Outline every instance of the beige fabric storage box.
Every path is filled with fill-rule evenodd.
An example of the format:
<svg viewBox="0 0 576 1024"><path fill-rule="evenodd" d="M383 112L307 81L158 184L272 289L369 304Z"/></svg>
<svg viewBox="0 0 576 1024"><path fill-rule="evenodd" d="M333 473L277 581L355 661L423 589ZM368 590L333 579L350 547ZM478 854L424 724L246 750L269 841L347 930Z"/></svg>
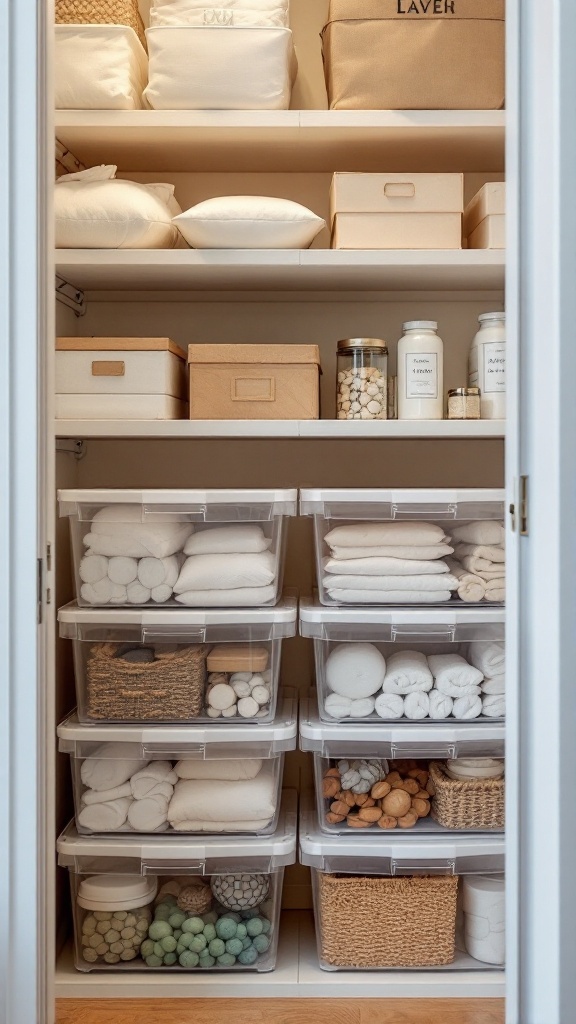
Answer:
<svg viewBox="0 0 576 1024"><path fill-rule="evenodd" d="M460 249L462 243L463 175L434 173L422 174L404 174L356 173L338 172L333 177L330 198L330 208L332 231L332 248L340 249Z"/></svg>
<svg viewBox="0 0 576 1024"><path fill-rule="evenodd" d="M505 103L505 0L349 0L330 0L328 21L322 33L324 66L330 109L500 109Z"/></svg>
<svg viewBox="0 0 576 1024"><path fill-rule="evenodd" d="M234 344L210 345L196 344L189 346L188 359L190 371L190 419L262 420L319 419L319 391L320 359L318 345Z"/></svg>
<svg viewBox="0 0 576 1024"><path fill-rule="evenodd" d="M105 419L173 419L186 418L186 353L168 338L58 338L56 344L56 418Z"/></svg>
<svg viewBox="0 0 576 1024"><path fill-rule="evenodd" d="M505 216L506 196L506 187L504 182L493 182L485 184L467 206L464 215L464 233L467 240L468 248L481 249L504 249L506 244Z"/></svg>

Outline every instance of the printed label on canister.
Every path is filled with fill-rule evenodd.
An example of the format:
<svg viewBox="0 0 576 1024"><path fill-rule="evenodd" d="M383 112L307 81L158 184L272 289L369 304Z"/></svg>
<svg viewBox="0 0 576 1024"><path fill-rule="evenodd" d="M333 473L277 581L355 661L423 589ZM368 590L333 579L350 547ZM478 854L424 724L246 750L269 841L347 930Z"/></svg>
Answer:
<svg viewBox="0 0 576 1024"><path fill-rule="evenodd" d="M483 394L498 393L506 392L506 353L505 344L501 342L487 343L482 347L483 361L484 365L483 380L481 387Z"/></svg>
<svg viewBox="0 0 576 1024"><path fill-rule="evenodd" d="M438 395L438 357L436 353L408 353L406 357L406 399L423 398L437 399Z"/></svg>

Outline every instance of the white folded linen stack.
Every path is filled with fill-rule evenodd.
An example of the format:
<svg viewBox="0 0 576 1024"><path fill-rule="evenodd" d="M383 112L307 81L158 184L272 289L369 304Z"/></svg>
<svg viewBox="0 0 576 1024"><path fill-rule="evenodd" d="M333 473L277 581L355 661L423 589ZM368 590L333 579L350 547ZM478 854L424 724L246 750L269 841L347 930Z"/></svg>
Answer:
<svg viewBox="0 0 576 1024"><path fill-rule="evenodd" d="M217 606L255 606L269 604L274 601L276 594L277 564L276 555L271 550L272 540L266 536L259 525L251 523L210 528L194 533L187 541L184 548L186 558L174 587L175 598L181 604L198 607Z"/></svg>
<svg viewBox="0 0 576 1024"><path fill-rule="evenodd" d="M332 600L347 604L419 604L442 603L450 600L452 591L457 589L458 581L450 572L444 557L454 552L441 528L431 523L395 521L378 523L358 523L334 528L325 538L331 556L323 560L323 586Z"/></svg>
<svg viewBox="0 0 576 1024"><path fill-rule="evenodd" d="M165 831L168 827L168 808L178 777L169 761L149 761L138 758L139 746L128 743L102 743L92 756L83 761L80 772L82 784L86 787L82 794L78 818L78 825L89 832L133 831L146 832Z"/></svg>
<svg viewBox="0 0 576 1024"><path fill-rule="evenodd" d="M254 758L211 761L182 760L174 767L178 779L168 811L168 817L173 830L180 831L230 832L259 831L269 826L276 812L277 782L270 762Z"/></svg>
<svg viewBox="0 0 576 1024"><path fill-rule="evenodd" d="M451 570L459 580L458 593L463 601L474 601L503 602L505 598L505 531L503 523L490 520L483 520L460 525L452 528L452 538L455 560L451 565Z"/></svg>

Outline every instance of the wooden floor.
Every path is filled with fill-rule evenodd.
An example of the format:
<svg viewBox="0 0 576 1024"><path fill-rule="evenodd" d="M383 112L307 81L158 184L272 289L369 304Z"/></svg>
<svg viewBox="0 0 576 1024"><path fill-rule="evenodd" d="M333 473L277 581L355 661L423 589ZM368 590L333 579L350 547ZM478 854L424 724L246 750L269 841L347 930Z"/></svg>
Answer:
<svg viewBox="0 0 576 1024"><path fill-rule="evenodd" d="M174 1024L220 1024L227 1020L237 1024L504 1024L504 1000L452 1000L308 999L240 1000L217 999L181 1000L175 999L143 1000L57 1000L56 1024L157 1024L161 1020Z"/></svg>

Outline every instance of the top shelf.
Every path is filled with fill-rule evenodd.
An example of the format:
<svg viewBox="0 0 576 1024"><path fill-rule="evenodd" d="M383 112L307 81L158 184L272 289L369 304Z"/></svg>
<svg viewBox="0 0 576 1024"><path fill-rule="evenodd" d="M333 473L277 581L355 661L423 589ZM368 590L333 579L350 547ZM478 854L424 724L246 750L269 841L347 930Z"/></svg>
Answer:
<svg viewBox="0 0 576 1024"><path fill-rule="evenodd" d="M87 166L104 163L115 163L122 171L206 172L210 171L265 172L403 171L413 168L424 171L499 172L504 169L506 111L329 111L325 110L279 111L114 111L58 110L55 117L56 138L79 160Z"/></svg>

